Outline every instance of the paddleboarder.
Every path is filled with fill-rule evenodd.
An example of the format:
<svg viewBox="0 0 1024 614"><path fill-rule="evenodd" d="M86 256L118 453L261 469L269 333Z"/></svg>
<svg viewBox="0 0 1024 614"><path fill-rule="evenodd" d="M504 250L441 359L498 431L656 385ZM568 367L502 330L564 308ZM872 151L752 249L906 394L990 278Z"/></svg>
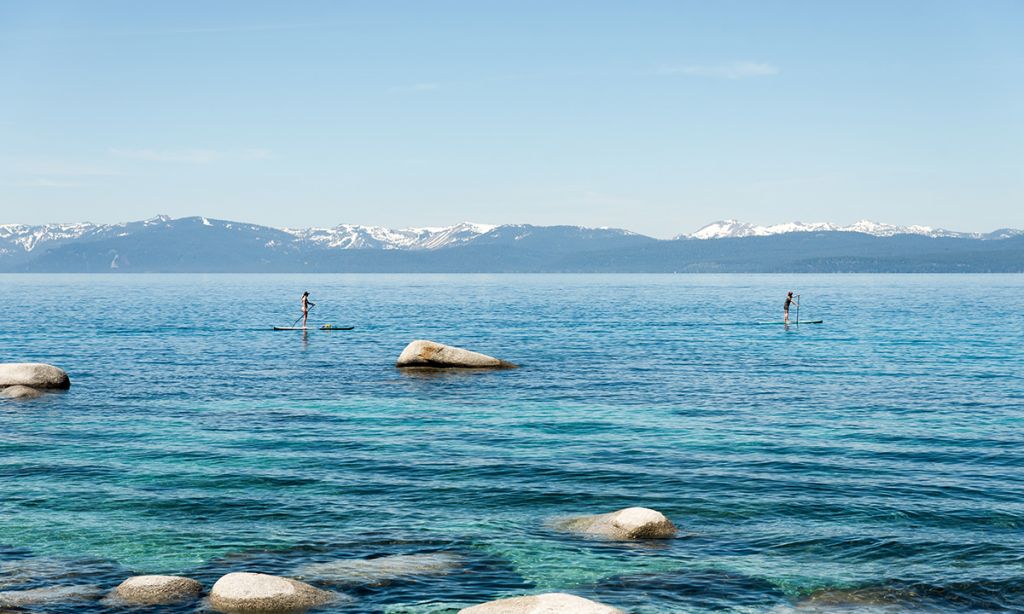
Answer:
<svg viewBox="0 0 1024 614"><path fill-rule="evenodd" d="M799 303L795 300L793 295L793 291L789 291L785 300L784 307L784 323L787 324L789 323L789 312L791 304L795 304L799 307Z"/></svg>
<svg viewBox="0 0 1024 614"><path fill-rule="evenodd" d="M308 298L309 296L309 292L305 290L301 298L302 318L302 328L305 329L307 328L308 313L311 308L315 306L315 303L311 303Z"/></svg>

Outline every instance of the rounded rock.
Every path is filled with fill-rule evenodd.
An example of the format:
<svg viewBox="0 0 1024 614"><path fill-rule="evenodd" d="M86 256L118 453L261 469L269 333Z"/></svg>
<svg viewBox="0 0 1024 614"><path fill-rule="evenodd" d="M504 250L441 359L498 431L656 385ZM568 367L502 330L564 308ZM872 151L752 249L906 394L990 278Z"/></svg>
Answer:
<svg viewBox="0 0 1024 614"><path fill-rule="evenodd" d="M18 385L39 389L68 389L70 385L70 379L65 371L55 366L42 363L0 363L0 388Z"/></svg>
<svg viewBox="0 0 1024 614"><path fill-rule="evenodd" d="M336 598L333 593L321 590L300 581L261 573L235 572L221 577L211 589L209 599L211 606L219 611L232 613L239 612L299 612L328 603Z"/></svg>
<svg viewBox="0 0 1024 614"><path fill-rule="evenodd" d="M0 389L0 397L12 399L25 400L33 399L41 397L44 394L37 389L22 385L15 385Z"/></svg>
<svg viewBox="0 0 1024 614"><path fill-rule="evenodd" d="M404 349L396 363L396 367L403 368L430 368L501 369L516 368L514 364L483 354L427 340L415 340Z"/></svg>
<svg viewBox="0 0 1024 614"><path fill-rule="evenodd" d="M130 577L120 584L114 591L113 596L119 600L128 603L144 605L155 605L176 603L196 598L202 593L203 587L198 581L186 577L159 575L143 575Z"/></svg>
<svg viewBox="0 0 1024 614"><path fill-rule="evenodd" d="M503 599L489 602L460 610L458 614L625 614L622 610L604 604L566 593L547 593L544 594Z"/></svg>
<svg viewBox="0 0 1024 614"><path fill-rule="evenodd" d="M556 527L560 529L613 540L671 539L677 535L677 528L665 515L652 509L640 507L631 507L606 514L569 518L556 523Z"/></svg>

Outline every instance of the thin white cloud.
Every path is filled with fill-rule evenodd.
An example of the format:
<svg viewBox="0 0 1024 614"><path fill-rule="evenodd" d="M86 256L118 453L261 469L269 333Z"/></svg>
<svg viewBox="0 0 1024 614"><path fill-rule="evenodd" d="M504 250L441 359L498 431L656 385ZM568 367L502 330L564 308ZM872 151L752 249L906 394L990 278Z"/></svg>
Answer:
<svg viewBox="0 0 1024 614"><path fill-rule="evenodd" d="M769 63L746 61L735 61L721 64L692 64L668 66L664 66L657 71L659 74L693 76L726 79L733 80L746 78L775 76L781 72L780 68Z"/></svg>
<svg viewBox="0 0 1024 614"><path fill-rule="evenodd" d="M116 149L110 149L110 153L119 157L136 160L159 162L168 162L202 164L228 160L257 160L268 159L272 157L272 152L268 149L257 148L229 151L197 148L193 149L176 149L172 150L150 149Z"/></svg>
<svg viewBox="0 0 1024 614"><path fill-rule="evenodd" d="M418 83L406 86L396 86L391 88L391 92L424 92L437 90L441 88L441 84L434 82L425 82L423 83Z"/></svg>

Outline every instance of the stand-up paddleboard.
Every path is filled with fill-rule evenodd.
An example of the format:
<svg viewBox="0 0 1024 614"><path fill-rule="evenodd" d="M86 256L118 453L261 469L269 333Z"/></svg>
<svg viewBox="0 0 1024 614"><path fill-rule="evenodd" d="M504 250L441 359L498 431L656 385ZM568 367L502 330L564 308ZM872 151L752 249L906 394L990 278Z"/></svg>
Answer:
<svg viewBox="0 0 1024 614"><path fill-rule="evenodd" d="M296 330L314 330L337 331L347 331L354 330L355 326L342 326L324 325L316 328L290 327L284 327L274 326L273 330L277 331Z"/></svg>
<svg viewBox="0 0 1024 614"><path fill-rule="evenodd" d="M774 322L758 322L755 324L762 325L781 325L786 324L790 325L807 324L822 324L824 320L812 320L810 321L802 320L798 322L794 321L787 323L782 321Z"/></svg>

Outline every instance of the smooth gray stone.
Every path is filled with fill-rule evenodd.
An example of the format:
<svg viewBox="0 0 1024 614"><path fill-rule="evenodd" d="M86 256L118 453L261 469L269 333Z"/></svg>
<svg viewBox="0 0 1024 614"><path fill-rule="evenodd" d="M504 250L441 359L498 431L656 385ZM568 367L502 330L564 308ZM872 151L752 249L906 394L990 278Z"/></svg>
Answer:
<svg viewBox="0 0 1024 614"><path fill-rule="evenodd" d="M39 389L68 389L70 385L70 379L65 371L55 366L42 363L0 363L0 388L18 385Z"/></svg>
<svg viewBox="0 0 1024 614"><path fill-rule="evenodd" d="M557 521L554 524L557 529L614 540L667 539L675 537L678 530L669 519L659 512L648 508L632 507L605 514L570 518Z"/></svg>
<svg viewBox="0 0 1024 614"><path fill-rule="evenodd" d="M197 581L186 577L159 575L144 575L130 577L124 581L112 592L111 597L115 600L130 604L149 605L170 604L197 598L203 591L202 585Z"/></svg>
<svg viewBox="0 0 1024 614"><path fill-rule="evenodd" d="M335 593L318 589L308 584L296 580L266 574L243 572L235 572L223 576L215 583L210 592L209 601L212 607L217 610L230 613L259 612L299 612L329 603L338 597Z"/></svg>
<svg viewBox="0 0 1024 614"><path fill-rule="evenodd" d="M514 364L483 354L426 340L415 340L404 349L397 361L396 368L436 368L499 369L516 368Z"/></svg>

